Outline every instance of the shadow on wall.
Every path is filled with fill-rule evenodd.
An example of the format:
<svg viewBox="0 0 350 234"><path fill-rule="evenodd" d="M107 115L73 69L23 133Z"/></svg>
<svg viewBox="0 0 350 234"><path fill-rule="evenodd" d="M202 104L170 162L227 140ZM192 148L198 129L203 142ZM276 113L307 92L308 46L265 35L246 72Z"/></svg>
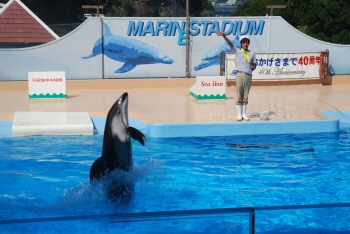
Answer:
<svg viewBox="0 0 350 234"><path fill-rule="evenodd" d="M69 24L58 24L48 25L51 29L52 30L60 37L64 36L69 33L75 29L82 24L80 23L73 23Z"/></svg>
<svg viewBox="0 0 350 234"><path fill-rule="evenodd" d="M335 72L332 66L333 65L329 65L329 69L328 71L329 75L332 75L330 76L335 75Z"/></svg>

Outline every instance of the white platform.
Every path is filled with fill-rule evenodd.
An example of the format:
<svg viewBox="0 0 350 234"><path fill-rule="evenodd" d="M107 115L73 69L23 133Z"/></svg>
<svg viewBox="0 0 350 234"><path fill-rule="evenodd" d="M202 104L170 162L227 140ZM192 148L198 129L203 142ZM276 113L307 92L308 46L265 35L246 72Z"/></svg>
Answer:
<svg viewBox="0 0 350 234"><path fill-rule="evenodd" d="M12 128L12 137L28 136L33 135L93 135L93 124L91 118L87 112L15 112Z"/></svg>

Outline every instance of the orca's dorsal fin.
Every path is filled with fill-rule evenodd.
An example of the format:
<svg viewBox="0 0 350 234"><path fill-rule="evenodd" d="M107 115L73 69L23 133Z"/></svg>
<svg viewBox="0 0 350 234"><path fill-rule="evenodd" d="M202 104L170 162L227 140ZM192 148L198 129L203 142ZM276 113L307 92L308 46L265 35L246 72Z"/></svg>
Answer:
<svg viewBox="0 0 350 234"><path fill-rule="evenodd" d="M129 126L128 128L128 132L133 139L138 141L139 142L143 145L144 145L144 143L146 139L146 138L143 133L142 134L139 130Z"/></svg>

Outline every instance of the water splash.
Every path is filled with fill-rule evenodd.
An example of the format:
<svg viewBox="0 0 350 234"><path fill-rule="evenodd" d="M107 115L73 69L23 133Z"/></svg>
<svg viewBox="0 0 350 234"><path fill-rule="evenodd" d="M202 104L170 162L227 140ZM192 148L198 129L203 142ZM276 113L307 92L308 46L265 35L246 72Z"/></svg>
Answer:
<svg viewBox="0 0 350 234"><path fill-rule="evenodd" d="M0 197L0 205L3 211L0 217L0 219L13 219L36 218L63 216L68 214L72 216L79 215L90 215L107 214L125 212L132 212L133 206L133 201L127 204L121 200L110 199L106 187L115 180L122 178L137 185L138 182L143 183L155 168L158 164L154 160L149 160L142 166L136 168L132 171L128 172L116 171L107 176L101 180L92 184L87 180L68 188L56 187L52 187L48 190L45 188L33 188L34 191L24 191L17 195L13 194L5 194ZM38 190L47 195L45 199L39 197L33 194L39 192L34 190Z"/></svg>

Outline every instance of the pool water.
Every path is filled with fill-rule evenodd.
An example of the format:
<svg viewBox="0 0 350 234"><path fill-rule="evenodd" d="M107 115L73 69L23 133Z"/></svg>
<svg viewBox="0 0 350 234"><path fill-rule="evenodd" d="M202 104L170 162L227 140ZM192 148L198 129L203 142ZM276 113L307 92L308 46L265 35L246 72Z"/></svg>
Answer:
<svg viewBox="0 0 350 234"><path fill-rule="evenodd" d="M133 149L134 171L127 173L120 173L135 183L135 191L131 202L127 204L109 200L102 184L89 185L89 171L92 164L101 154L103 135L84 136L0 138L0 184L0 221L5 220L72 216L100 215L120 213L246 207L261 207L295 205L326 204L347 203L350 199L349 173L350 163L350 133L342 129L340 133L287 135L275 135L180 138L148 138L145 147L133 140ZM256 215L256 233L278 233L282 232L315 233L342 233L350 229L350 208L316 209L284 211L262 211ZM98 231L108 233L115 233L116 228L129 233L138 233L132 225L127 227L111 225L106 221L84 221L57 222L36 224L30 229L30 224L0 224L1 233L26 232L32 230L68 233L74 230L82 233ZM187 233L246 233L246 227L240 222L230 224L232 217L224 217L223 222L212 219L206 221L207 227L193 225L195 229ZM162 232L159 224L152 226L149 233ZM225 229L218 228L225 222L229 223Z"/></svg>

